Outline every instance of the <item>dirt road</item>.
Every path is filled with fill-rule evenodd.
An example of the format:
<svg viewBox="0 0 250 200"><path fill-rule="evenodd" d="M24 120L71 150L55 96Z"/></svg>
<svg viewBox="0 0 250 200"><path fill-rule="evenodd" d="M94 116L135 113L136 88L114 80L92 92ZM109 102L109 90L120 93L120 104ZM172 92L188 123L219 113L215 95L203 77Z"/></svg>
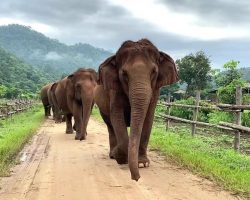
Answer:
<svg viewBox="0 0 250 200"><path fill-rule="evenodd" d="M86 141L75 141L73 135L68 135L64 134L65 124L56 124L51 120L47 120L33 139L30 145L26 146L22 153L21 160L21 164L17 165L13 170L13 175L1 180L0 200L20 200L24 199L33 200L132 200L181 200L186 199L199 200L212 199L210 200L236 199L227 192L221 190L210 182L206 180L193 175L189 171L184 170L165 162L163 157L159 156L154 152L150 152L151 164L149 168L140 169L141 179L137 182L131 180L129 171L127 165L118 165L115 161L108 158L108 135L105 125L96 121L91 118L88 128L88 135Z"/></svg>

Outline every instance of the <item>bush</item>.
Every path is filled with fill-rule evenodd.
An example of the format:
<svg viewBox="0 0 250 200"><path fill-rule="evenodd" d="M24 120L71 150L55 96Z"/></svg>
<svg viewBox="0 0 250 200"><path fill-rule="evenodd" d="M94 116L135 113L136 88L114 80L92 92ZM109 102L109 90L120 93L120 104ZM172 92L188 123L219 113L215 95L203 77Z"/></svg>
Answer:
<svg viewBox="0 0 250 200"><path fill-rule="evenodd" d="M228 122L233 122L234 118L233 114L231 113L219 111L212 111L212 112L208 114L208 119L209 123L216 124L217 124L221 121Z"/></svg>
<svg viewBox="0 0 250 200"><path fill-rule="evenodd" d="M243 94L242 103L242 104L247 105L249 105L250 103L250 94L245 94L244 96Z"/></svg>
<svg viewBox="0 0 250 200"><path fill-rule="evenodd" d="M236 79L232 81L232 82L225 86L220 87L218 90L219 99L221 103L234 104L235 102L235 98L236 86L240 85L241 86L243 87L246 83L246 81L241 79Z"/></svg>
<svg viewBox="0 0 250 200"><path fill-rule="evenodd" d="M248 109L246 112L245 110L242 114L242 125L245 126L250 127L250 112Z"/></svg>
<svg viewBox="0 0 250 200"><path fill-rule="evenodd" d="M171 115L182 118L191 120L193 115L193 109L186 108L180 107L172 107L171 110ZM189 98L185 100L180 100L174 102L177 104L194 105L195 99L192 97Z"/></svg>

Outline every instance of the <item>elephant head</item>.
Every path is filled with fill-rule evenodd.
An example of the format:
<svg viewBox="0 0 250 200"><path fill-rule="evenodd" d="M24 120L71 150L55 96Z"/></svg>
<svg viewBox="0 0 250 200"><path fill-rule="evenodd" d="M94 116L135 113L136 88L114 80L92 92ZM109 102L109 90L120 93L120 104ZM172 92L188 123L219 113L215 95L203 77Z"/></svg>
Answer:
<svg viewBox="0 0 250 200"><path fill-rule="evenodd" d="M70 86L69 96L73 97L68 102L74 101L73 102L73 107L75 106L76 107L72 109L75 120L76 130L77 134L76 135L76 139L80 139L81 140L86 138L86 132L87 126L91 112L94 102L94 89L97 83L97 74L94 70L90 68L86 69L85 68L81 68L72 74L68 76L68 85L71 85Z"/></svg>
<svg viewBox="0 0 250 200"><path fill-rule="evenodd" d="M167 54L158 50L148 39L142 39L136 42L130 41L125 41L121 46L115 55L108 58L99 68L99 84L103 85L105 90L116 90L123 91L126 96L128 97L131 109L130 133L128 151L128 161L132 179L137 180L140 178L138 166L138 153L141 135L142 130L145 118L149 108L149 105L156 93L159 92L160 87L174 83L178 80L178 74L174 60Z"/></svg>

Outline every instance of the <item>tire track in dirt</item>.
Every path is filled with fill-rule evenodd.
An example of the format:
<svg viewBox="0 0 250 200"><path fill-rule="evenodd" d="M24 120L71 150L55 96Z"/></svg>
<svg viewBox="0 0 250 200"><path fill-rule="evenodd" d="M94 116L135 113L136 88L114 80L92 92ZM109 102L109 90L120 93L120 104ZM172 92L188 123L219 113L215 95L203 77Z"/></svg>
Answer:
<svg viewBox="0 0 250 200"><path fill-rule="evenodd" d="M30 145L27 145L23 151L26 158L24 162L14 168L12 176L1 180L0 200L19 200L23 199L32 200L76 200L80 199L91 200L143 200L190 199L205 200L240 199L227 192L222 190L209 181L198 177L189 172L166 162L163 157L154 152L148 153L152 163L149 168L140 168L141 178L139 182L131 181L129 170L127 165L119 165L108 157L108 134L105 125L90 118L88 129L87 141L75 141L73 135L68 135L64 134L65 128L65 124L55 124L52 120L48 119L34 137Z"/></svg>

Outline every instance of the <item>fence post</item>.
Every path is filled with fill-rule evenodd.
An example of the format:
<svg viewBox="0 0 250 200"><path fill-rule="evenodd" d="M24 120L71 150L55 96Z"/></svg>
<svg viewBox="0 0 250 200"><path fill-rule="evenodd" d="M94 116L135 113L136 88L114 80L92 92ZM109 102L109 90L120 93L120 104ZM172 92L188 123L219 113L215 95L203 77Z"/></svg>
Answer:
<svg viewBox="0 0 250 200"><path fill-rule="evenodd" d="M239 151L240 149L240 132L239 130L235 130L234 146L234 150ZM242 90L241 86L237 86L236 89L236 105L241 105L242 101ZM236 113L236 119L235 123L238 125L241 125L241 111L237 112Z"/></svg>
<svg viewBox="0 0 250 200"><path fill-rule="evenodd" d="M198 109L200 98L200 90L197 90L196 95L195 107L193 113L193 121L194 121L196 122L197 120L199 108ZM192 125L192 135L193 137L196 131L196 123L194 123Z"/></svg>
<svg viewBox="0 0 250 200"><path fill-rule="evenodd" d="M166 132L170 126L170 120L168 117L166 120ZM167 104L166 115L170 115L170 111L171 107L172 106L168 105ZM171 101L171 95L169 92L167 98L167 103L170 103Z"/></svg>

